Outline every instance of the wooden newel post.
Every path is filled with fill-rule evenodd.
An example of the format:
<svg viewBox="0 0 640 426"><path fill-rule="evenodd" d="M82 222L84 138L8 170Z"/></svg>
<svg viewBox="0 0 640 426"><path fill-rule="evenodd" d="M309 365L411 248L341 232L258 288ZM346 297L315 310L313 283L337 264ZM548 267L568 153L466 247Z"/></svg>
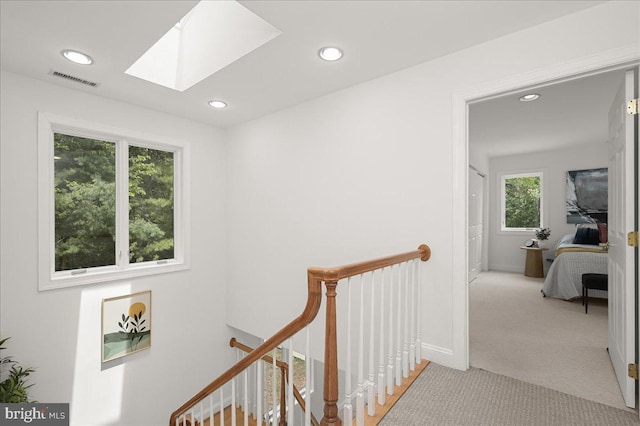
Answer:
<svg viewBox="0 0 640 426"><path fill-rule="evenodd" d="M336 289L338 281L325 281L327 302L326 309L325 351L324 392L324 415L321 421L321 426L332 425L342 426L342 422L338 415L338 362L337 339Z"/></svg>

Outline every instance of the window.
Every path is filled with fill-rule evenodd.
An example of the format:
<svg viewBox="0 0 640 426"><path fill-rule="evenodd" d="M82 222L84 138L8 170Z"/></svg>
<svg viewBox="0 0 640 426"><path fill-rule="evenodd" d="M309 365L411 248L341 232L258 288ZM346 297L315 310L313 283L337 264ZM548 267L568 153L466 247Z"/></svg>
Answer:
<svg viewBox="0 0 640 426"><path fill-rule="evenodd" d="M186 225L183 221L186 208L184 201L185 184L182 173L186 147L151 136L111 129L105 130L102 126L44 114L39 115L39 182L40 290L56 288L172 271L189 268L185 252Z"/></svg>
<svg viewBox="0 0 640 426"><path fill-rule="evenodd" d="M533 173L504 175L501 176L501 231L526 231L543 227L543 206L542 187L543 177L542 172Z"/></svg>

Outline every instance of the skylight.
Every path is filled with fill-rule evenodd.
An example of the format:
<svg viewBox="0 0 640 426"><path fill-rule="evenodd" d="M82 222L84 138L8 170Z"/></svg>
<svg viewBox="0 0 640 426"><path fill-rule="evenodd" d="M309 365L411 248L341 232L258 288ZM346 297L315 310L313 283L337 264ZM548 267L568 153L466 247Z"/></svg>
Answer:
<svg viewBox="0 0 640 426"><path fill-rule="evenodd" d="M281 34L279 30L235 1L201 1L132 65L126 70L127 74L182 92L271 40Z"/></svg>

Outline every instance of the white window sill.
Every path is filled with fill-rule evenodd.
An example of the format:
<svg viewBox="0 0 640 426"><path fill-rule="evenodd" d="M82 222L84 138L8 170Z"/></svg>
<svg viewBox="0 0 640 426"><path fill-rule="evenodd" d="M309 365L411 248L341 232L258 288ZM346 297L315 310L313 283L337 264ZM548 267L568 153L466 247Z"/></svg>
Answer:
<svg viewBox="0 0 640 426"><path fill-rule="evenodd" d="M108 267L89 269L86 273L70 272L57 273L49 277L44 277L39 282L39 290L44 291L77 286L124 280L134 278L162 274L191 269L189 264L172 260L166 263L148 262L142 265L137 265L125 270L118 269L117 267Z"/></svg>

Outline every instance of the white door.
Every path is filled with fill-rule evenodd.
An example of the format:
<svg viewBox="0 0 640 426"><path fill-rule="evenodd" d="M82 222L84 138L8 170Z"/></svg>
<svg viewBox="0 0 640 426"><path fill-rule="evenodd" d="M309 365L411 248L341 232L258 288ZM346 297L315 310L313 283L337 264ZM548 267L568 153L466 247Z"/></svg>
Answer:
<svg viewBox="0 0 640 426"><path fill-rule="evenodd" d="M635 363L635 299L634 282L635 276L634 249L627 244L627 233L634 229L634 185L635 181L634 170L634 117L627 113L627 101L634 97L634 71L628 71L611 107L609 115L609 191L608 235L609 239L608 292L608 337L609 353L627 407L635 407L635 381L628 377L628 364Z"/></svg>
<svg viewBox="0 0 640 426"><path fill-rule="evenodd" d="M470 167L469 172L469 218L468 243L469 251L468 255L469 265L469 282L476 278L482 269L483 224L483 199L484 177L474 169Z"/></svg>

